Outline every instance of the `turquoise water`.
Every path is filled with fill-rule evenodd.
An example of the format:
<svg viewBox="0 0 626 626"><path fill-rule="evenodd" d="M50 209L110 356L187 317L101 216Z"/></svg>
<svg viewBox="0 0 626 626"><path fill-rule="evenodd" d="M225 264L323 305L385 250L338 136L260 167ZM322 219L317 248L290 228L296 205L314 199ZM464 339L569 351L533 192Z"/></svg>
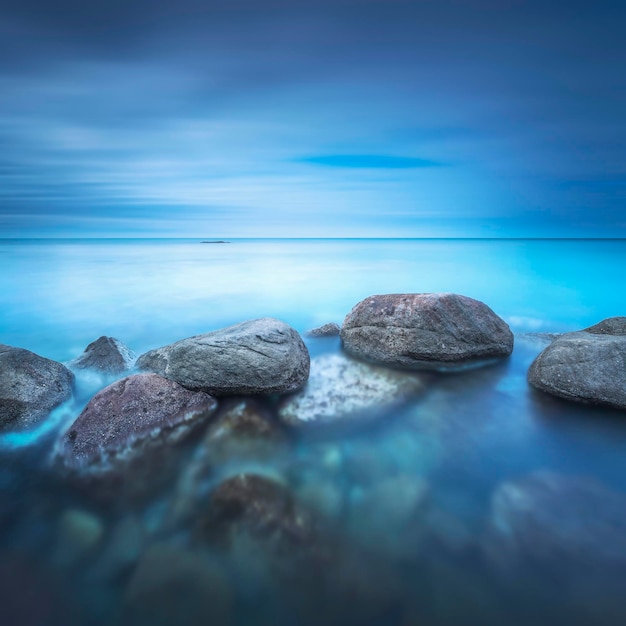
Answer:
<svg viewBox="0 0 626 626"><path fill-rule="evenodd" d="M484 301L509 323L517 338L514 353L507 362L485 369L437 378L426 396L365 430L335 437L299 439L279 455L253 467L280 479L364 560L347 573L347 579L361 582L347 594L366 609L346 614L335 597L323 622L403 624L577 623L567 609L577 597L564 562L544 581L513 576L510 585L493 569L482 552L493 493L502 482L539 470L587 476L618 492L626 492L626 416L617 412L565 404L528 389L526 369L544 345L526 333L561 332L583 328L610 316L626 315L623 274L626 263L626 240L232 240L227 244L202 244L200 240L135 240L0 240L0 343L23 347L57 361L71 360L100 335L116 336L139 354L154 347L251 318L271 316L285 320L301 332L331 320L340 323L354 304L373 293L453 291ZM49 577L57 582L47 592L49 616L23 623L115 623L140 554L158 540L184 546L189 527L166 528L164 515L174 492L165 490L148 501L105 507L88 493L50 477L46 462L55 434L72 420L104 381L79 376L74 400L56 412L45 427L33 433L0 435L1 480L9 495L0 509L1 547L8 563L25 569L24 580L46 588ZM233 623L303 623L302 613L276 612L283 594L297 596L296 590L262 586L270 575L262 571L252 582L231 564L227 567L235 600ZM103 524L101 546L70 567L59 556L59 520L68 509L86 510ZM108 556L115 529L132 518L142 539L129 543L127 565L110 579L93 574ZM430 516L443 523L404 518L397 505L413 498L410 483L427 484ZM340 350L339 341L306 339L311 355ZM381 495L379 513L364 515L361 505L375 485ZM591 601L576 618L594 620L603 605ZM215 471L218 478L249 467L233 461ZM194 453L191 447L171 475L173 485ZM248 587L263 589L262 609L251 618L251 606L259 600ZM365 600L385 594L384 611ZM611 598L613 614L626 616L616 598ZM395 583L383 584L374 573L378 570ZM363 568L373 573L362 582Z"/></svg>

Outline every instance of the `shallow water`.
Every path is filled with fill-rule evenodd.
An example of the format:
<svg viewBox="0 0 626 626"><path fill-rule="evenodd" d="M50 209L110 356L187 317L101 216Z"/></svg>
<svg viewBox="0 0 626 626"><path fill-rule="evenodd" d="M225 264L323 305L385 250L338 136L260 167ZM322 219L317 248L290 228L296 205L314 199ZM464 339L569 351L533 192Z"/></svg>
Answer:
<svg viewBox="0 0 626 626"><path fill-rule="evenodd" d="M490 544L494 493L502 483L541 470L591 478L616 492L626 492L626 416L615 411L567 404L529 389L525 372L545 343L526 333L561 332L584 328L606 317L626 314L626 300L622 288L626 241L482 240L234 240L227 244L202 244L200 240L0 240L0 342L25 348L58 361L71 360L100 335L116 336L139 354L154 347L251 318L280 317L301 332L331 320L340 323L348 311L364 297L378 293L448 291L483 300L509 323L517 338L513 357L500 364L468 372L434 376L426 395L356 431L314 437L296 436L273 454L224 460L207 479L207 492L222 479L242 471L254 471L280 480L317 519L324 544L341 556L297 583L292 575L276 578L262 556L242 545L227 555L208 546L202 556L217 569L232 599L230 608L210 617L217 623L371 623L380 624L621 623L626 608L613 585L626 571L601 571L582 583L571 572L589 566L583 555L576 563L550 556L529 568L499 558L500 549ZM192 488L183 481L201 436L190 438L173 464L164 464L157 489L147 497L103 500L88 488L78 488L52 474L48 463L53 440L106 381L94 375L79 375L74 398L34 432L0 435L0 483L5 494L0 509L0 548L4 556L0 571L0 624L113 623L124 617L140 624L142 617L125 613L131 581L149 547L160 543L193 554L189 538L194 520L171 522L171 503ZM87 512L101 528L93 547L72 557L87 522L67 524L68 510ZM312 356L341 350L337 339L306 339ZM25 588L41 599L34 606ZM423 499L415 490L418 484L428 493Z"/></svg>

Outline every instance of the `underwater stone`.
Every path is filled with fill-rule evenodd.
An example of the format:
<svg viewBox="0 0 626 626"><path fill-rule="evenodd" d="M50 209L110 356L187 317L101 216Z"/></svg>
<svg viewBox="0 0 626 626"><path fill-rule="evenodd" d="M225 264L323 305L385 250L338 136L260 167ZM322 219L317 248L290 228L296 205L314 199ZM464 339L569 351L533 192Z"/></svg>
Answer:
<svg viewBox="0 0 626 626"><path fill-rule="evenodd" d="M88 468L94 471L106 470L110 460L119 457L137 455L143 446L179 440L189 432L191 426L203 421L213 414L217 406L216 400L205 393L188 391L176 383L154 374L141 374L127 377L110 385L96 394L57 444L57 454L66 468L77 469Z"/></svg>
<svg viewBox="0 0 626 626"><path fill-rule="evenodd" d="M89 344L81 355L68 363L68 366L74 369L91 369L109 374L119 374L127 371L131 369L135 360L135 354L124 344L118 340L112 337L101 336L100 338Z"/></svg>
<svg viewBox="0 0 626 626"><path fill-rule="evenodd" d="M217 396L240 395L262 395L293 392L302 387L308 378L310 364L309 353L299 334L287 324L274 318L264 318L242 323L212 332L186 339L148 352L139 357L136 365L140 369L152 371L172 380L189 389L204 391Z"/></svg>
<svg viewBox="0 0 626 626"><path fill-rule="evenodd" d="M453 369L458 366L509 356L512 352L514 339L508 325L482 302L460 295L448 293L427 293L423 294L392 294L371 296L356 305L347 316L341 330L341 337L345 350L355 356L365 360L389 366L410 369Z"/></svg>
<svg viewBox="0 0 626 626"><path fill-rule="evenodd" d="M285 399L279 410L279 416L288 425L298 427L316 427L332 425L358 425L380 415L381 409L390 408L418 395L426 389L424 375L403 372L372 366L346 357L340 354L327 354L313 359L311 363L311 371L308 383L302 391Z"/></svg>
<svg viewBox="0 0 626 626"><path fill-rule="evenodd" d="M0 430L11 428L16 429L24 429L34 425L46 418L53 409L71 397L74 375L62 364L40 356L27 350L0 344Z"/></svg>
<svg viewBox="0 0 626 626"><path fill-rule="evenodd" d="M528 380L531 385L540 390L561 398L582 403L604 405L624 410L626 406L626 317L617 317L607 319L584 330L565 334L559 337L540 353L531 366L528 373Z"/></svg>

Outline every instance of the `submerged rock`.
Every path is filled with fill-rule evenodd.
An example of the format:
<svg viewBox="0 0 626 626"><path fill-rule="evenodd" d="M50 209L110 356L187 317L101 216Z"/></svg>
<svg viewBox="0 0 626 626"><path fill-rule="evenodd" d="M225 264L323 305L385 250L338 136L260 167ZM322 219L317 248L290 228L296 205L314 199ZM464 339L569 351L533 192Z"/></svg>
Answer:
<svg viewBox="0 0 626 626"><path fill-rule="evenodd" d="M528 380L530 384L540 390L565 399L578 402L605 405L620 409L626 409L626 317L617 317L604 320L598 324L583 330L562 335L541 352L532 364L528 373Z"/></svg>
<svg viewBox="0 0 626 626"><path fill-rule="evenodd" d="M426 386L424 377L418 374L401 372L373 366L348 358L340 354L327 354L313 359L311 363L311 374L306 387L298 393L286 399L279 409L279 417L290 426L311 426L361 424L371 418L380 415L380 411L417 396L424 391Z"/></svg>
<svg viewBox="0 0 626 626"><path fill-rule="evenodd" d="M626 495L612 491L599 483L587 478L567 476L545 471L536 473L502 484L496 491L492 499L491 514L487 535L487 552L503 572L521 564L540 567L542 571L557 573L561 576L593 575L593 571L603 571L605 575L617 569L626 573Z"/></svg>
<svg viewBox="0 0 626 626"><path fill-rule="evenodd" d="M114 459L133 456L139 453L144 446L178 440L187 434L191 426L206 419L215 411L217 404L214 398L202 392L195 392L185 389L174 382L153 374L141 374L127 377L107 387L95 395L58 443L57 454L64 465L71 469L83 469L96 472L107 470Z"/></svg>
<svg viewBox="0 0 626 626"><path fill-rule="evenodd" d="M74 375L62 364L40 356L27 350L0 344L0 430L8 428L24 429L33 426L46 418L53 409L71 397Z"/></svg>
<svg viewBox="0 0 626 626"><path fill-rule="evenodd" d="M231 624L231 614L233 606L233 594L230 582L224 571L203 555L165 544L156 544L146 551L140 560L126 589L124 600L124 624L149 624L157 626L178 626L183 624L192 626L221 625Z"/></svg>
<svg viewBox="0 0 626 626"><path fill-rule="evenodd" d="M461 295L446 293L425 294L395 294L371 296L356 305L347 316L341 330L341 338L345 349L351 354L362 359L390 366L411 369L452 369L510 355L513 348L513 335L507 324L482 302Z"/></svg>
<svg viewBox="0 0 626 626"><path fill-rule="evenodd" d="M190 338L147 352L138 358L137 367L144 370L149 370L175 381L186 388L204 391L217 396L289 393L301 388L308 378L310 361L308 351L297 331L282 321L270 317L245 322L219 330Z"/></svg>
<svg viewBox="0 0 626 626"><path fill-rule="evenodd" d="M292 555L294 550L306 548L313 541L315 536L313 520L310 514L297 503L288 488L278 481L256 474L241 474L226 480L216 487L209 499L205 512L198 519L194 535L199 539L231 547L243 536L272 550Z"/></svg>
<svg viewBox="0 0 626 626"><path fill-rule="evenodd" d="M127 371L131 369L135 361L135 354L124 344L115 338L103 336L88 345L83 353L79 357L68 363L68 366L74 369L90 369L109 374L119 374Z"/></svg>
<svg viewBox="0 0 626 626"><path fill-rule="evenodd" d="M340 332L340 328L338 324L331 322L310 330L306 334L310 337L330 337L339 336Z"/></svg>
<svg viewBox="0 0 626 626"><path fill-rule="evenodd" d="M266 406L253 398L247 398L231 401L227 400L209 426L191 461L186 467L178 484L171 512L175 520L186 517L206 499L217 472L233 464L271 461L280 451L287 440L286 433Z"/></svg>
<svg viewBox="0 0 626 626"><path fill-rule="evenodd" d="M87 511L76 509L70 509L65 511L59 520L58 529L57 559L61 564L71 565L77 562L94 551L101 541L104 533L104 527L102 521L95 515Z"/></svg>

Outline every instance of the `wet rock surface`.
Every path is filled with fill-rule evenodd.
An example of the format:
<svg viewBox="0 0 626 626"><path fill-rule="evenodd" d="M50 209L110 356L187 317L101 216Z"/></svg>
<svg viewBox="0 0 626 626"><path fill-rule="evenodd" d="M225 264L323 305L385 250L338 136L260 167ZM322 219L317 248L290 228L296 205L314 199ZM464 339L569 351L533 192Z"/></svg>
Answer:
<svg viewBox="0 0 626 626"><path fill-rule="evenodd" d="M152 371L177 382L186 388L204 391L217 396L291 393L302 387L308 378L310 361L308 351L297 331L282 321L271 318L262 318L186 339L145 353L137 361L137 368Z"/></svg>
<svg viewBox="0 0 626 626"><path fill-rule="evenodd" d="M322 326L311 329L305 334L309 337L332 337L339 336L340 332L340 326L332 321L331 323L322 324Z"/></svg>
<svg viewBox="0 0 626 626"><path fill-rule="evenodd" d="M209 418L216 411L217 403L214 398L202 392L192 392L171 381L154 374L141 374L125 378L105 388L95 395L57 444L57 456L65 467L76 470L85 469L96 471L107 471L110 460L135 453L145 444L156 444L180 439L188 433L190 427Z"/></svg>
<svg viewBox="0 0 626 626"><path fill-rule="evenodd" d="M53 409L71 397L74 375L62 364L40 356L27 350L0 344L0 430L9 429L22 430L37 424L46 418Z"/></svg>
<svg viewBox="0 0 626 626"><path fill-rule="evenodd" d="M100 338L89 344L81 355L67 364L71 369L89 369L108 374L121 374L131 369L134 364L136 358L134 353L124 344L118 340L112 337L101 336Z"/></svg>
<svg viewBox="0 0 626 626"><path fill-rule="evenodd" d="M408 399L415 398L425 391L427 384L426 378L422 375L396 371L363 363L339 354L327 354L313 359L311 363L311 372L306 387L301 391L285 400L279 408L279 416L286 424L296 427L315 427L352 424L357 425L380 415L380 411L400 404Z"/></svg>
<svg viewBox="0 0 626 626"><path fill-rule="evenodd" d="M445 293L425 294L393 294L372 296L357 304L347 316L341 330L341 337L344 348L351 354L362 359L394 367L413 369L444 369L511 355L513 347L513 336L507 324L482 302L461 295Z"/></svg>
<svg viewBox="0 0 626 626"><path fill-rule="evenodd" d="M562 335L547 347L533 362L528 373L528 380L531 385L540 390L564 399L583 403L604 405L624 410L626 406L626 316L607 319L587 329Z"/></svg>

